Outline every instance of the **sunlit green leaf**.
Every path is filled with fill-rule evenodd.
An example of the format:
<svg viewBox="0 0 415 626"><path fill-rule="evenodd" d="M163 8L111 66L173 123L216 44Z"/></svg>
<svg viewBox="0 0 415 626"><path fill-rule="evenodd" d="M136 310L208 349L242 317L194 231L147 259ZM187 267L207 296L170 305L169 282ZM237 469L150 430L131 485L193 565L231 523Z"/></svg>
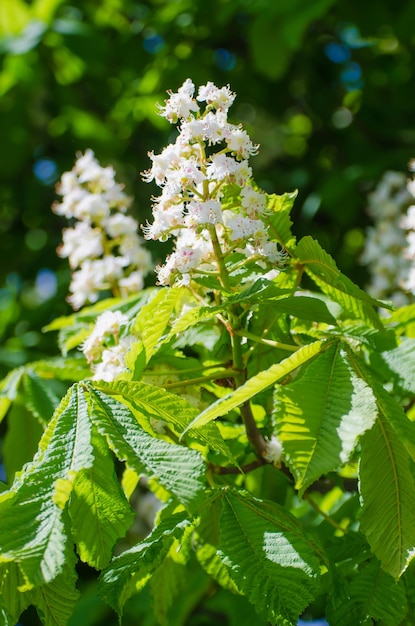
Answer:
<svg viewBox="0 0 415 626"><path fill-rule="evenodd" d="M97 389L89 387L89 395L91 406L90 416L100 433L106 437L109 444L120 460L124 460L139 473L143 473L150 478L154 477L158 479L164 488L172 492L185 506L192 506L201 495L205 485L204 479L205 467L203 460L199 452L152 437L141 428L130 409L119 401L103 393Z"/></svg>
<svg viewBox="0 0 415 626"><path fill-rule="evenodd" d="M123 611L123 607L128 598L135 593L146 583L147 579L167 553L174 539L181 536L190 523L184 513L176 513L161 522L146 539L113 559L112 563L103 571L100 577L100 594L120 616Z"/></svg>
<svg viewBox="0 0 415 626"><path fill-rule="evenodd" d="M224 397L219 399L198 415L190 424L186 429L185 432L191 428L199 428L209 422L239 406L260 392L274 384L302 365L316 356L323 348L324 342L320 341L316 341L301 348L289 357L252 377L243 385Z"/></svg>
<svg viewBox="0 0 415 626"><path fill-rule="evenodd" d="M108 564L114 547L118 539L124 536L134 520L134 514L127 502L115 474L114 465L108 449L103 439L95 434L92 439L93 445L94 462L91 467L80 471L75 479L69 502L69 513L71 517L73 537L81 559L97 569L101 569Z"/></svg>
<svg viewBox="0 0 415 626"><path fill-rule="evenodd" d="M365 321L368 325L381 328L382 326L374 307L379 306L379 302L372 298L357 286L338 269L332 258L310 235L302 238L295 250L295 254L311 278L325 294L341 304L345 311L354 318Z"/></svg>
<svg viewBox="0 0 415 626"><path fill-rule="evenodd" d="M359 486L362 503L361 530L365 534L374 553L382 563L382 568L394 578L398 577L404 572L415 553L415 468L413 460L387 420L384 414L380 413L373 427L361 438L361 456L359 474Z"/></svg>
<svg viewBox="0 0 415 626"><path fill-rule="evenodd" d="M328 349L309 365L302 376L289 385L276 387L274 413L279 437L282 442L286 460L297 481L296 487L301 493L314 481L324 474L336 469L347 462L360 436L373 425L378 411L373 393L363 380L356 375L340 345L337 344Z"/></svg>
<svg viewBox="0 0 415 626"><path fill-rule="evenodd" d="M265 615L267 619L282 626L295 626L301 613L313 598L317 591L320 566L316 553L316 547L303 532L297 520L289 515L285 510L274 503L256 500L248 495L228 491L223 493L220 526L220 534L219 555L238 587L255 606L258 612Z"/></svg>

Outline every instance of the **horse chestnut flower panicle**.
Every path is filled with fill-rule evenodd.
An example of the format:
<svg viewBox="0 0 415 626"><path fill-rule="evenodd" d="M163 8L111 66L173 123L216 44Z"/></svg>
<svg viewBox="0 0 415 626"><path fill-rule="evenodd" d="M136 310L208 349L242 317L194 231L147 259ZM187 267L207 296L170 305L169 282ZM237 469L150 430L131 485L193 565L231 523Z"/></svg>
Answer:
<svg viewBox="0 0 415 626"><path fill-rule="evenodd" d="M144 249L142 239L137 235L138 226L136 220L125 214L131 203L131 199L124 192L122 186L115 181L115 173L112 167L102 167L96 159L92 150L87 150L83 155L79 154L72 170L64 173L56 189L63 201L52 206L55 213L76 221L74 227L63 229L63 242L58 251L61 257L68 258L70 266L73 271L68 300L74 309L80 309L84 304L96 302L103 291L110 291L114 295L127 296L142 289L144 284L144 278L153 267L150 253Z"/></svg>
<svg viewBox="0 0 415 626"><path fill-rule="evenodd" d="M249 158L257 153L259 147L252 142L247 132L241 126L228 123L228 111L236 96L228 86L218 88L211 81L200 87L196 96L194 83L188 78L176 93L169 92L169 97L160 109L160 114L171 122L178 125L179 134L174 144L169 145L158 155L148 153L153 166L142 175L146 182L154 181L162 190L153 207L153 222L142 227L146 239L165 241L171 237L175 238L175 248L164 264L156 268L159 285L187 284L199 274L219 274L219 256L223 258L235 251L269 269L277 269L285 259L279 245L269 237L267 225L264 220L267 214L267 197L253 182Z"/></svg>

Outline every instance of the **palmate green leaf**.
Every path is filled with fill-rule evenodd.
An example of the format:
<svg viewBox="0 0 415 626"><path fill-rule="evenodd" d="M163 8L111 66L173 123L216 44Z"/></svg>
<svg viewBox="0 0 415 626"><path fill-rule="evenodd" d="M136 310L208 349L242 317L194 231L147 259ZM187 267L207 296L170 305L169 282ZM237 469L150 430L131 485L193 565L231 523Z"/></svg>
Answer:
<svg viewBox="0 0 415 626"><path fill-rule="evenodd" d="M249 287L238 294L230 296L224 303L224 306L237 303L257 303L262 304L271 300L275 316L279 314L287 314L302 319L330 324L336 324L336 320L330 312L325 302L318 298L307 295L292 295L292 289L282 289L275 283L264 278L260 278Z"/></svg>
<svg viewBox="0 0 415 626"><path fill-rule="evenodd" d="M277 387L274 398L274 413L278 435L282 442L286 460L296 479L296 487L302 494L307 487L322 475L336 469L347 462L360 436L373 425L378 411L374 395L369 386L357 376L349 362L347 356L339 343L332 346L309 365L302 376L289 385Z"/></svg>
<svg viewBox="0 0 415 626"><path fill-rule="evenodd" d="M317 547L304 533L298 521L282 507L271 502L257 500L249 495L226 490L222 497L222 512L220 520L220 541L218 552L222 561L227 568L240 591L244 593L259 613L264 614L270 622L279 626L295 626L301 613L313 599L318 590L318 584L320 565L316 552Z"/></svg>
<svg viewBox="0 0 415 626"><path fill-rule="evenodd" d="M375 424L361 439L361 456L359 470L359 488L362 502L361 529L365 535L374 553L381 562L382 568L394 578L398 577L404 572L415 553L415 465L406 448L382 412L380 412Z"/></svg>
<svg viewBox="0 0 415 626"><path fill-rule="evenodd" d="M411 338L415 338L415 304L412 304L400 307L396 310L391 312L388 322L392 325L394 332L399 336L404 335Z"/></svg>
<svg viewBox="0 0 415 626"><path fill-rule="evenodd" d="M400 344L394 349L382 353L382 357L392 372L392 377L394 373L399 386L410 393L415 394L415 339L405 337L402 339Z"/></svg>
<svg viewBox="0 0 415 626"><path fill-rule="evenodd" d="M268 225L268 230L273 239L277 241L284 247L289 249L295 242L295 238L291 232L292 222L290 218L291 209L298 194L298 190L280 195L273 194L267 196L268 204L268 208L272 213L266 215L266 221Z"/></svg>
<svg viewBox="0 0 415 626"><path fill-rule="evenodd" d="M51 401L50 406L56 405L56 397L53 392L47 389L47 379L55 379L65 381L77 381L89 376L91 372L84 358L74 357L66 358L62 357L58 357L47 360L41 360L29 363L25 366L20 367L13 370L0 382L0 422L2 421L11 405L17 398L22 386L22 380L27 384L28 396L26 396L26 388L24 391L23 402L26 402L32 411L35 407L29 403L33 399L31 391L38 397L40 392L41 394L48 393L49 400ZM28 377L32 379L37 378L35 382L32 380L28 381ZM36 387L36 391L32 388L34 384ZM42 384L42 391L38 388ZM44 397L42 402L47 401Z"/></svg>
<svg viewBox="0 0 415 626"><path fill-rule="evenodd" d="M49 583L35 588L28 592L29 603L34 605L41 619L43 626L66 626L68 621L71 616L79 596L76 586L77 574L75 568L75 556L72 549L72 546L68 546L65 562L62 572L53 580Z"/></svg>
<svg viewBox="0 0 415 626"><path fill-rule="evenodd" d="M328 595L325 614L329 624L334 624L337 626L356 626L363 623L360 621L361 613L358 606L352 600L350 594L350 587L349 580L343 572L332 562L327 575L329 578Z"/></svg>
<svg viewBox="0 0 415 626"><path fill-rule="evenodd" d="M212 306L202 306L198 305L187 310L174 321L167 337L167 341L179 335L188 329L197 324L215 317L222 309Z"/></svg>
<svg viewBox="0 0 415 626"><path fill-rule="evenodd" d="M360 615L360 619L357 623L364 623L367 619L371 618L377 621L381 621L386 626L395 626L401 623L407 613L407 604L405 588L404 584L402 580L397 581L381 569L379 561L373 558L372 561L365 565L351 582L350 587L351 602L359 607Z"/></svg>
<svg viewBox="0 0 415 626"><path fill-rule="evenodd" d="M10 410L8 416L8 427L3 441L2 450L4 464L8 485L12 482L16 472L22 469L23 465L33 459L33 457L37 450L39 442L43 432L42 424L29 413L25 407L18 403L15 403Z"/></svg>
<svg viewBox="0 0 415 626"><path fill-rule="evenodd" d="M222 508L221 502L218 498L214 499L214 495L212 492L211 502L206 502L197 529L198 540L194 541L197 547L196 552L197 559L208 575L222 587L234 593L240 593L233 579L229 570L223 562L218 552L217 547L219 544L219 522Z"/></svg>
<svg viewBox="0 0 415 626"><path fill-rule="evenodd" d="M0 603L0 626L15 626L15 620L13 620L4 608L3 608Z"/></svg>
<svg viewBox="0 0 415 626"><path fill-rule="evenodd" d="M74 475L81 469L91 466L93 462L92 448L90 442L90 427L86 403L81 390L75 385L69 391L56 411L40 442L38 451L33 461L17 476L10 490L0 495L0 562L17 562L26 579L28 587L50 582L61 572L65 561L65 548L67 537L63 516L63 509L69 496Z"/></svg>
<svg viewBox="0 0 415 626"><path fill-rule="evenodd" d="M165 288L156 292L153 298L146 304L142 308L135 318L132 328L132 333L141 339L143 348L145 353L145 362L148 363L152 356L157 351L159 342L166 330L166 328L178 303L183 296L184 288Z"/></svg>
<svg viewBox="0 0 415 626"><path fill-rule="evenodd" d="M309 235L301 239L295 250L295 255L311 278L323 292L343 307L347 314L376 328L382 328L382 324L374 307L386 305L372 298L363 291L348 278L340 272L331 256Z"/></svg>
<svg viewBox="0 0 415 626"><path fill-rule="evenodd" d="M28 606L32 605L36 608L44 626L66 626L68 620L72 613L79 596L76 586L75 555L72 546L68 546L63 571L51 582L28 590L22 591L25 587L25 580L17 564L11 562L0 566L0 606L4 607L9 616L11 626L15 626L21 615ZM2 623L0 613L0 625Z"/></svg>
<svg viewBox="0 0 415 626"><path fill-rule="evenodd" d="M113 559L110 565L101 573L99 581L99 594L121 617L125 602L145 584L148 578L167 554L175 538L180 538L191 523L184 512L179 512L165 517L146 539Z"/></svg>
<svg viewBox="0 0 415 626"><path fill-rule="evenodd" d="M193 507L205 488L205 466L203 459L198 451L164 441L151 436L142 429L130 409L124 404L89 385L88 390L88 395L90 402L90 418L100 433L105 436L110 447L115 453L119 459L124 461L138 473L143 473L150 478L154 477L158 479L164 488L176 496L181 503L188 507Z"/></svg>
<svg viewBox="0 0 415 626"><path fill-rule="evenodd" d="M37 417L41 423L46 424L49 420L60 402L61 398L54 390L48 382L40 377L33 370L29 369L25 373L23 379L23 383L25 403L35 417Z"/></svg>
<svg viewBox="0 0 415 626"><path fill-rule="evenodd" d="M193 419L184 432L185 434L188 430L198 428L236 408L260 392L274 384L302 365L314 358L327 344L323 341L316 341L300 348L294 353L279 363L273 365L269 368L253 376L243 385L224 397L219 399Z"/></svg>
<svg viewBox="0 0 415 626"><path fill-rule="evenodd" d="M6 613L9 617L11 626L15 626L20 616L30 603L28 593L18 592L18 589L25 587L25 580L21 571L17 563L10 562L0 564L0 604L6 611ZM0 625L2 623L0 617Z"/></svg>
<svg viewBox="0 0 415 626"><path fill-rule="evenodd" d="M91 375L91 371L83 355L67 357L59 357L33 362L26 366L26 370L30 370L43 379L54 379L73 382L79 381Z"/></svg>
<svg viewBox="0 0 415 626"><path fill-rule="evenodd" d="M161 561L153 573L149 582L152 599L154 614L158 623L164 626L170 626L169 617L169 611L186 592L189 578L189 570L185 563L180 560L182 546L175 540L172 544L167 554Z"/></svg>
<svg viewBox="0 0 415 626"><path fill-rule="evenodd" d="M112 383L104 383L96 382L94 386L107 394L115 397L125 404L133 411L134 415L143 428L151 433L155 431L152 425L152 420L163 421L169 424L173 424L179 433L183 432L191 421L198 415L198 410L184 398L152 385L137 381L116 381ZM234 458L215 424L209 424L202 429L196 431L190 430L189 434L202 444L208 446L211 450L220 452L233 463Z"/></svg>
<svg viewBox="0 0 415 626"><path fill-rule="evenodd" d="M93 465L89 468L79 471L74 482L69 502L69 513L72 525L72 534L82 561L97 569L101 569L107 565L111 558L113 548L119 538L123 537L133 522L134 512L128 503L117 479L112 458L104 440L93 429L92 438L94 461Z"/></svg>
<svg viewBox="0 0 415 626"><path fill-rule="evenodd" d="M348 350L350 361L358 374L371 388L377 401L378 411L391 426L399 440L404 446L415 463L415 423L409 419L402 407L390 393L385 389L383 385L371 371L366 367L364 363Z"/></svg>
<svg viewBox="0 0 415 626"><path fill-rule="evenodd" d="M12 402L16 399L21 381L25 371L24 367L20 367L13 370L0 382L0 422L2 421L10 407Z"/></svg>

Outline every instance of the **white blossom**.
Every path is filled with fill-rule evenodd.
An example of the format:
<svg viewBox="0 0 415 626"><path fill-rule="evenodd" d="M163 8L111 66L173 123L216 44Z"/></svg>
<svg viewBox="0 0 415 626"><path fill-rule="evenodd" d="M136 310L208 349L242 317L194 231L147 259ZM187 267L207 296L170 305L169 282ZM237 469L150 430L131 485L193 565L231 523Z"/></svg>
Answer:
<svg viewBox="0 0 415 626"><path fill-rule="evenodd" d="M91 259L100 257L103 253L103 241L101 228L92 228L89 224L82 222L78 222L74 228L68 228L64 229L62 235L63 243L58 249L59 255L64 258L69 258L71 268L79 267L87 258Z"/></svg>
<svg viewBox="0 0 415 626"><path fill-rule="evenodd" d="M98 380L112 381L121 373L127 370L126 361L126 356L132 345L136 339L132 335L125 334L128 324L128 317L117 310L113 311L108 310L101 314L96 320L93 330L82 346L82 350L93 372L93 379Z"/></svg>
<svg viewBox="0 0 415 626"><path fill-rule="evenodd" d="M227 111L232 104L237 94L231 92L229 85L221 88L216 87L210 80L206 85L200 87L198 93L197 100L202 102L205 101L209 105L213 106L220 111Z"/></svg>
<svg viewBox="0 0 415 626"><path fill-rule="evenodd" d="M410 229L415 214L411 209L406 177L403 173L388 171L384 175L373 192L369 194L367 212L372 218L373 224L366 229L366 236L365 245L360 259L362 264L367 265L370 276L370 282L367 287L369 293L379 299L391 300L396 304L408 303L408 296L405 291L411 291L411 282L408 276L411 264L410 258L412 250L411 237L405 233L405 229Z"/></svg>
<svg viewBox="0 0 415 626"><path fill-rule="evenodd" d="M176 245L164 264L156 268L158 283L164 285L180 284L188 285L197 272L219 274L218 249L223 257L235 249L248 257L254 256L261 268L277 269L266 265L279 266L283 259L279 245L271 240L264 220L267 214L267 196L252 185L252 170L247 159L258 151L245 129L227 122L228 110L235 98L229 86L218 88L211 81L200 87L195 100L193 82L188 79L175 94L169 92L170 96L162 110L162 115L178 125L179 134L174 144L170 144L158 154L149 153L153 167L142 175L147 182L154 181L162 190L153 207L153 222L142 227L145 238L163 241L173 237ZM226 192L232 186L233 199L231 204ZM204 112L198 105L205 102Z"/></svg>
<svg viewBox="0 0 415 626"><path fill-rule="evenodd" d="M100 362L94 365L94 373L93 380L103 380L107 382L110 382L116 379L118 375L126 371L127 371L126 360L126 356L134 340L132 337L121 338L118 345L109 347L103 350Z"/></svg>
<svg viewBox="0 0 415 626"><path fill-rule="evenodd" d="M103 290L123 295L134 293L134 286L141 290L144 283L144 277L152 268L151 254L143 248L143 243L137 232L138 225L135 219L125 213L132 201L115 180L115 173L112 167L102 167L96 159L92 150L87 150L84 155L79 155L72 170L63 174L60 182L57 186L57 191L62 197L62 202L54 205L53 209L57 214L77 220L73 228L63 229L63 243L58 250L60 256L68 258L71 269L73 270L68 300L74 309L80 309L84 304L96 302Z"/></svg>
<svg viewBox="0 0 415 626"><path fill-rule="evenodd" d="M263 455L266 461L275 465L277 465L281 460L283 452L282 444L279 438L274 434L270 439L266 441L266 449Z"/></svg>
<svg viewBox="0 0 415 626"><path fill-rule="evenodd" d="M189 118L191 113L197 111L199 107L193 98L194 90L194 83L188 78L179 89L177 93L170 92L170 98L165 102L165 106L161 108L161 115L170 121L174 123L181 118L185 119Z"/></svg>

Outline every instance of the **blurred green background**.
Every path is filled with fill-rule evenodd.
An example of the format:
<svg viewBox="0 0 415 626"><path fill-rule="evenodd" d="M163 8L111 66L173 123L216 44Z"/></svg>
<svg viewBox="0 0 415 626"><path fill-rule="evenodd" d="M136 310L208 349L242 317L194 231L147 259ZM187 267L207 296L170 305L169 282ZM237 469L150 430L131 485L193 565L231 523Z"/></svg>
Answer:
<svg viewBox="0 0 415 626"><path fill-rule="evenodd" d="M102 165L112 164L128 192L135 197L134 215L141 224L150 216L150 199L156 188L141 181L140 172L149 167L148 150L158 152L175 137L172 127L157 114L156 102L163 103L168 89L176 90L188 76L198 85L213 81L219 86L229 83L238 96L229 116L234 123L242 122L255 142L261 144L260 152L252 161L256 182L268 192L281 193L299 188L294 214L296 235L313 234L334 257L341 269L362 286L368 277L358 261L369 219L365 212L366 196L386 170L406 171L407 162L415 155L414 75L415 3L409 1L375 0L151 0L0 0L0 375L21 364L56 352L56 336L42 333L41 328L56 316L72 312L66 301L70 276L67 261L55 255L65 221L52 213L56 183L63 172L72 168L76 152L92 148ZM80 565L81 585L86 592L71 623L75 626L113 624L114 617L97 598L94 585L87 583L92 572ZM227 598L221 591L201 615L195 614L189 624L212 624L225 610ZM126 623L152 624L146 592L131 607ZM228 624L256 624L251 607L241 598ZM186 613L193 597L190 590L176 611ZM21 622L27 624L39 623L31 608ZM194 584L199 594L205 591L195 572ZM154 259L165 253L159 248L154 248Z"/></svg>
<svg viewBox="0 0 415 626"><path fill-rule="evenodd" d="M252 160L256 181L267 191L279 193L299 188L295 212L295 234L313 233L353 279L364 285L365 273L356 263L368 219L364 211L366 195L386 169L405 170L408 160L415 155L414 81L415 3L408 1L377 0L340 2L335 0L119 0L0 0L0 213L0 336L0 372L55 350L55 337L40 334L41 327L57 315L71 312L65 300L69 278L68 263L55 255L65 221L51 213L51 205L56 199L54 187L62 172L72 167L76 152L91 147L103 166L112 162L130 194L135 196L134 214L141 223L149 216L150 198L155 188L142 182L139 172L149 167L148 150L158 151L172 139L172 127L157 115L155 103L164 101L167 89L176 90L188 76L198 85L210 80L221 86L229 83L238 96L230 115L232 122L242 121L255 142L261 144L260 154Z"/></svg>

